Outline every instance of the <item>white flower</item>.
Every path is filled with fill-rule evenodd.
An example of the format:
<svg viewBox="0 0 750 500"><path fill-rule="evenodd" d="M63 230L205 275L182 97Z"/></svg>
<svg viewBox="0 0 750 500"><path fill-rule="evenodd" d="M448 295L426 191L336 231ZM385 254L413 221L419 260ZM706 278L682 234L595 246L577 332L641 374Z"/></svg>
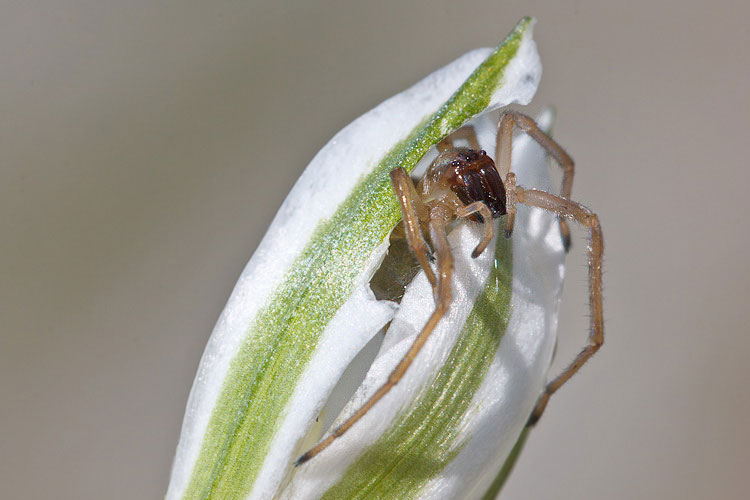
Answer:
<svg viewBox="0 0 750 500"><path fill-rule="evenodd" d="M387 174L398 165L411 171L428 162L434 143L472 118L484 149L493 156L497 116L491 111L512 102L529 103L542 74L529 19L523 19L499 48L474 50L359 118L334 137L314 158L292 190L240 278L206 348L188 403L167 498L435 498L482 498L509 455L544 384L555 341L556 316L563 275L563 252L556 220L548 214L520 206L513 240L496 239L477 260L469 257L481 234L474 223L459 223L449 236L456 262L451 308L402 381L341 439L302 467L293 468L304 438L315 432L314 422L352 358L390 321L383 344L363 383L341 415L348 416L384 381L434 307L432 292L422 273L412 280L400 305L375 299L368 284L387 251L389 233L401 217ZM523 186L549 188L544 152L525 137L514 142L513 168ZM550 114L539 125L550 126Z"/></svg>

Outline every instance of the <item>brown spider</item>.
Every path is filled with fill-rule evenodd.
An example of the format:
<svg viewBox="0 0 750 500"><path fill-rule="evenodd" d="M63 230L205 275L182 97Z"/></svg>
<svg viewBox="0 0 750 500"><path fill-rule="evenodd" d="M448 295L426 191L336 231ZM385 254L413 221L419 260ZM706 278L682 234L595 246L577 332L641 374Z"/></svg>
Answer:
<svg viewBox="0 0 750 500"><path fill-rule="evenodd" d="M590 329L587 344L569 365L544 388L526 425L534 425L542 414L551 395L573 376L603 344L603 324L601 282L603 239L598 217L587 208L569 199L572 187L574 164L570 156L529 117L514 111L506 111L501 119L497 135L497 165L479 146L473 126L463 127L436 145L439 153L416 187L403 168L393 169L390 176L402 210L405 234L409 245L433 288L436 302L435 309L407 352L383 384L365 404L327 437L299 458L296 466L310 460L348 430L400 381L449 307L451 300L450 282L453 270L453 259L447 239L446 225L456 217L470 218L484 225L484 236L471 255L475 258L483 252L493 237L492 219L506 214L505 236L510 237L513 230L517 203L542 208L578 222L590 230L589 257ZM516 186L515 174L510 171L513 123L535 140L552 156L564 171L560 196L543 191ZM437 276L430 266L430 251L422 233L422 227L427 227L437 259ZM560 219L561 232L566 252L570 243L570 233L565 220ZM454 147L455 139L466 139L470 148Z"/></svg>

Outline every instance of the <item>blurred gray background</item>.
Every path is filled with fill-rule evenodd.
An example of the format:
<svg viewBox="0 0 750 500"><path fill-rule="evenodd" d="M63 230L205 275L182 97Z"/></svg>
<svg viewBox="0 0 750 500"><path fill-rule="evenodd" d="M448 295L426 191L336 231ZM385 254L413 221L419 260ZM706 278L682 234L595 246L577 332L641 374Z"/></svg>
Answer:
<svg viewBox="0 0 750 500"><path fill-rule="evenodd" d="M748 286L750 275L748 224L750 170L747 157L750 78L748 8L745 2L451 1L422 2L124 1L28 1L0 2L0 481L4 498L159 498L164 495L184 407L201 351L235 281L288 190L311 157L336 131L376 104L472 48L497 44L524 14L538 17L536 32L545 72L531 113L550 103L558 107L557 137L578 162L573 196L600 213L606 241L605 286L607 337L603 350L551 403L507 487L505 498L633 499L746 498L750 466ZM561 322L561 357L566 358L584 342L587 319L584 233L578 232L571 257Z"/></svg>

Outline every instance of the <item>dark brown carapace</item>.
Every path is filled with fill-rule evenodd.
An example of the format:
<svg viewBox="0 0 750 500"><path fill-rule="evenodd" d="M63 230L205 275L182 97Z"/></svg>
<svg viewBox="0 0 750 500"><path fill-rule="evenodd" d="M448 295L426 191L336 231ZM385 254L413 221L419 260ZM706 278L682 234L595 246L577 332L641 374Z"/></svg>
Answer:
<svg viewBox="0 0 750 500"><path fill-rule="evenodd" d="M403 229L391 235L392 249L410 249L434 289L435 309L407 352L391 373L386 382L371 395L367 402L329 435L297 460L297 466L310 460L348 430L400 381L435 328L450 307L453 258L447 238L448 223L457 218L469 218L484 225L484 236L472 253L473 257L480 256L494 236L494 219L505 215L505 236L510 238L514 225L517 203L554 212L559 216L577 221L590 231L589 256L589 297L591 322L588 343L562 373L547 384L528 420L528 425L535 423L541 415L549 399L603 344L603 317L601 291L602 233L597 216L585 207L570 200L573 176L573 161L562 148L527 116L513 111L506 111L500 120L496 142L497 164L480 148L473 127L463 127L436 145L439 153L416 186L403 168L395 169L389 174L403 215ZM560 195L516 186L515 175L511 170L512 133L514 125L529 135L555 159L564 172ZM372 286L376 296L390 300L399 299L406 285L418 270L413 266L405 265L400 268L394 267ZM569 229L561 218L560 227L565 250L569 248ZM465 140L470 147L455 147L458 140ZM401 238L401 245L394 245L394 237ZM429 236L429 246L424 236L425 231Z"/></svg>
<svg viewBox="0 0 750 500"><path fill-rule="evenodd" d="M468 148L456 148L440 153L429 169L422 181L422 186L428 190L433 190L437 185L444 184L457 196L463 205L467 206L475 202L483 202L489 209L494 219L506 214L506 195L505 188L494 162L483 149L478 151ZM476 213L471 216L478 222L483 222L482 214Z"/></svg>

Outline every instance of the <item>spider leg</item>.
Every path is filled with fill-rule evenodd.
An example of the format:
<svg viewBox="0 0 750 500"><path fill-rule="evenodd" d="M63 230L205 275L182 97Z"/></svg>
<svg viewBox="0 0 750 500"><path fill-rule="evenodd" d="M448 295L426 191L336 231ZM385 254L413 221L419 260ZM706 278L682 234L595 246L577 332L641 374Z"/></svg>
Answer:
<svg viewBox="0 0 750 500"><path fill-rule="evenodd" d="M604 340L604 333L602 299L602 270L603 236L597 215L578 203L543 191L535 190L527 190L518 186L514 191L517 202L530 206L542 208L567 218L573 219L588 228L590 232L590 239L588 247L590 327L587 344L567 367L556 377L548 383L538 400L532 412L527 425L533 425L539 420L551 396L575 374L602 345Z"/></svg>
<svg viewBox="0 0 750 500"><path fill-rule="evenodd" d="M482 217L482 221L484 229L484 237L478 244L472 253L472 258L478 257L486 248L491 241L493 236L492 214L487 205L482 202L475 202L459 208L455 211L459 217L468 217L478 212Z"/></svg>
<svg viewBox="0 0 750 500"><path fill-rule="evenodd" d="M533 119L526 115L509 109L502 116L498 130L496 146L497 167L502 179L506 179L511 167L512 133L514 123L531 137L552 156L563 171L563 176L560 196L566 199L570 199L574 174L574 162L561 146L547 134L541 130ZM565 220L560 219L560 227L564 245L567 253L571 244L569 228Z"/></svg>
<svg viewBox="0 0 750 500"><path fill-rule="evenodd" d="M403 168L396 168L390 172L391 180L402 210L404 227L408 242L433 288L436 289L437 284L434 272L430 266L430 253L420 228L420 220L427 220L429 216L427 209L418 194L410 177Z"/></svg>
<svg viewBox="0 0 750 500"><path fill-rule="evenodd" d="M443 152L447 150L455 148L455 140L463 139L468 142L470 148L477 151L481 149L478 141L474 127L469 124L458 129L438 143L436 146L439 152Z"/></svg>
<svg viewBox="0 0 750 500"><path fill-rule="evenodd" d="M350 417L327 437L300 457L295 464L298 466L308 461L329 446L338 438L344 434L400 381L448 309L451 299L451 291L450 284L453 272L453 259L447 239L446 230L446 223L449 217L443 209L435 208L431 214L429 225L431 237L436 249L438 265L437 300L435 309L407 352L391 373L385 383Z"/></svg>
<svg viewBox="0 0 750 500"><path fill-rule="evenodd" d="M505 184L506 194L506 211L507 213L505 230L504 234L506 238L510 238L513 230L517 211L516 206L516 177L514 172L508 172L506 178Z"/></svg>

